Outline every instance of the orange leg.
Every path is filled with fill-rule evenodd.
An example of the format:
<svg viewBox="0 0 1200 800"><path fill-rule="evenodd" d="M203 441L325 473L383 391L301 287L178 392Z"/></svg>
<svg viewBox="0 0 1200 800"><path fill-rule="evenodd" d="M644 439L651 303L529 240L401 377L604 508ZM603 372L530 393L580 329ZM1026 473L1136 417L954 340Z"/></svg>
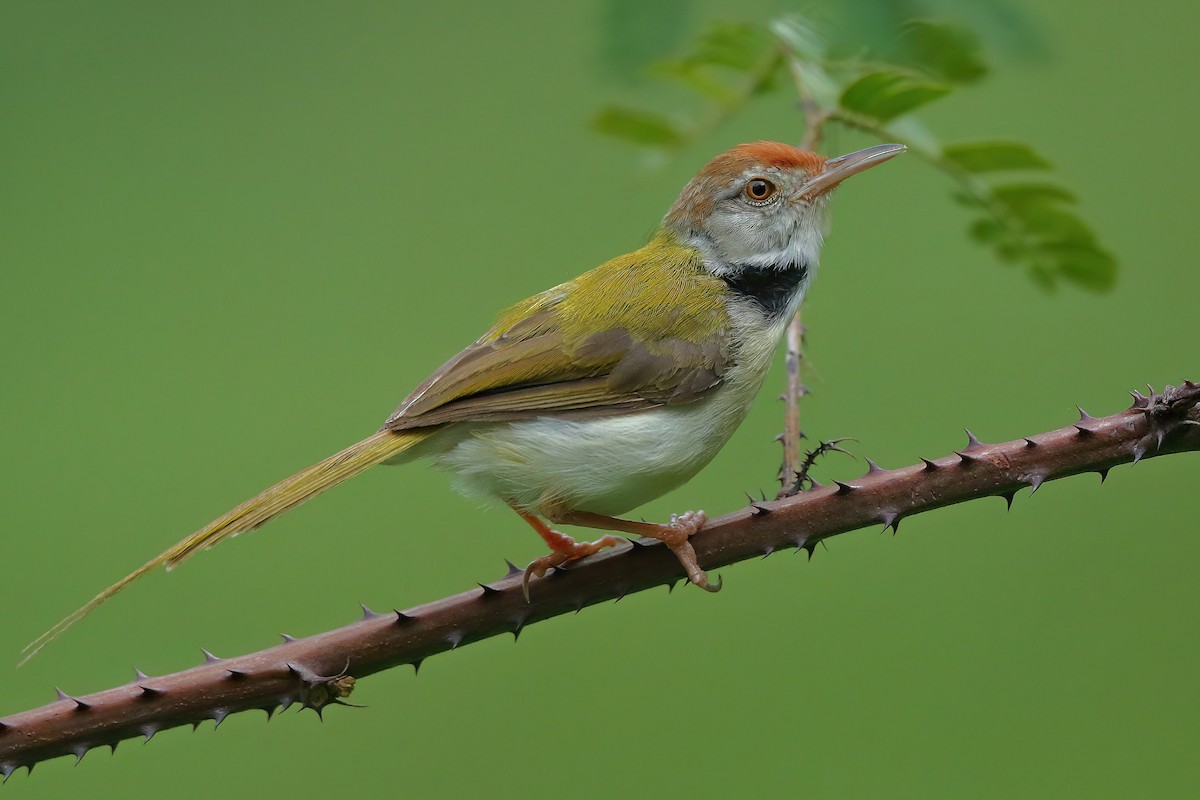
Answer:
<svg viewBox="0 0 1200 800"><path fill-rule="evenodd" d="M626 542L620 537L608 535L594 541L581 543L568 536L553 529L537 517L513 508L516 512L539 534L551 549L551 553L530 563L524 572L523 583L523 590L527 603L529 599L529 584L531 576L543 577L550 568L594 554L607 547L615 546Z"/></svg>
<svg viewBox="0 0 1200 800"><path fill-rule="evenodd" d="M706 574L699 566L690 537L704 526L707 518L703 511L689 511L679 515L673 515L670 523L662 524L630 521L587 512L557 510L548 515L554 522L615 531L658 539L668 546L679 560L691 582L697 586L709 592L718 592L722 585L720 581L714 584L710 583Z"/></svg>

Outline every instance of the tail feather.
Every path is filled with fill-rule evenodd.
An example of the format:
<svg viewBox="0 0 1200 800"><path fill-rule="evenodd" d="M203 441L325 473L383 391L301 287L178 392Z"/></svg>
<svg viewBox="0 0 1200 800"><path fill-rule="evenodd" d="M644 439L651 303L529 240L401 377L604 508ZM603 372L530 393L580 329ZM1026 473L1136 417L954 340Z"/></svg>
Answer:
<svg viewBox="0 0 1200 800"><path fill-rule="evenodd" d="M415 445L430 434L424 431L395 432L383 430L280 482L241 504L179 542L104 590L24 648L20 664L24 664L49 643L104 602L133 582L161 565L170 570L199 550L211 547L226 539L255 529L297 505L373 466L396 456Z"/></svg>

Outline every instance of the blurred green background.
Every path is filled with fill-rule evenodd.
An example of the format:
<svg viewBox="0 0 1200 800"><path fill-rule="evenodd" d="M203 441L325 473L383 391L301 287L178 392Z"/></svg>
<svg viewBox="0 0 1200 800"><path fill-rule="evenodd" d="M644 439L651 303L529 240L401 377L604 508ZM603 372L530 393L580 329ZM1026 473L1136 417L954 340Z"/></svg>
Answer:
<svg viewBox="0 0 1200 800"><path fill-rule="evenodd" d="M200 645L229 656L352 621L358 603L401 608L461 590L540 554L539 542L517 518L458 499L442 476L420 467L375 470L267 528L131 588L19 672L11 667L20 646L110 581L261 487L373 430L409 389L488 324L498 308L639 245L689 176L717 151L743 140L799 137L788 94L769 97L654 170L635 151L587 132L589 117L606 100L656 101L635 75L646 58L670 54L711 19L762 21L793 6L779 0L590 3L8 2L0 6L0 327L3 343L0 589L0 716L51 701L55 684L79 695L129 680L131 663L154 675L197 664ZM787 554L725 569L723 594L654 591L480 644L361 682L353 699L370 708L264 721L254 714L89 756L77 770L64 758L9 780L7 795L32 798L316 796L660 797L737 792L853 797L1182 796L1200 785L1195 457L1180 456L1050 485L1006 514L996 498L909 519L896 539L870 531L836 538L810 562ZM924 113L946 139L1008 134L1030 141L1053 160L1124 269L1112 294L1045 293L968 242L945 180L908 158L855 181L837 197L833 235L807 309L813 394L801 411L812 436L856 435L859 452L894 467L962 445L964 425L988 440L1010 439L1071 422L1076 402L1097 415L1124 407L1127 389L1196 377L1196 99L1194 52L1200 5L1164 3L1148 18L1116 0L1025 3L844 3L822 10L869 39L874 19L944 8L982 28L995 68L992 79ZM643 509L651 519L691 506L724 513L774 478L780 373L727 450L691 484ZM824 476L855 477L863 465L830 458ZM842 135L826 143L831 154L872 142Z"/></svg>

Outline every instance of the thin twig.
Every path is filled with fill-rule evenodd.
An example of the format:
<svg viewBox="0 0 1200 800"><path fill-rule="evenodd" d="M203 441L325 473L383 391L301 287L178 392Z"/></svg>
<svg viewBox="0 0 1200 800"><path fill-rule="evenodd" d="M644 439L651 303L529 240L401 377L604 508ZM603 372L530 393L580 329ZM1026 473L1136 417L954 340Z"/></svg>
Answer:
<svg viewBox="0 0 1200 800"><path fill-rule="evenodd" d="M786 380L783 398L785 405L785 424L781 439L783 454L779 475L780 487L777 498L790 497L802 489L796 478L800 471L801 451L800 441L804 436L800 423L799 402L807 392L801 378L801 368L805 330L799 308L787 329L785 361ZM800 144L802 150L815 151L820 145L827 116L816 102L803 77L799 59L789 58L789 67L800 98L805 124Z"/></svg>
<svg viewBox="0 0 1200 800"><path fill-rule="evenodd" d="M361 620L351 625L240 657L223 660L207 653L203 664L174 674L152 678L140 673L127 685L76 698L64 695L48 705L0 719L0 777L59 755L84 756L90 749L208 719L220 722L231 713L297 704L317 710L343 701L358 678L403 664L419 665L428 656L503 633L517 634L530 624L652 587L675 584L683 575L678 559L663 545L639 540L627 548L593 557L534 581L531 603L521 596L521 572L514 567L501 580L404 612L378 614L365 608ZM905 468L885 470L872 463L863 477L774 502L758 502L714 521L692 539L701 565L708 570L782 550L801 547L811 554L819 540L872 524L896 529L902 519L925 511L989 496L1003 496L1010 504L1018 489L1088 471L1106 475L1110 467L1168 453L1200 450L1200 385L1188 382L1148 397L1135 393L1131 408L1101 419L1081 413L1078 421L1064 428L1000 444L984 444L968 433L968 445L952 454Z"/></svg>

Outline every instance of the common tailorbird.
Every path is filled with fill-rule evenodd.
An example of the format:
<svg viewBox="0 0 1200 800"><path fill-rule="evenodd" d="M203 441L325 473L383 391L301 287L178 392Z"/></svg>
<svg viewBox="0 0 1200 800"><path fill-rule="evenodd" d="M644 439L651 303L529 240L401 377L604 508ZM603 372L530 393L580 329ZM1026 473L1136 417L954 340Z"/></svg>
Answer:
<svg viewBox="0 0 1200 800"><path fill-rule="evenodd" d="M705 524L704 512L687 512L664 524L628 521L617 517L687 482L715 456L747 414L772 361L775 349L814 275L823 239L830 191L844 179L902 153L904 146L887 143L830 159L778 142L740 144L716 157L687 184L646 245L507 309L486 333L438 369L402 402L376 433L269 488L190 535L95 597L25 648L27 659L105 600L157 566L174 567L199 550L258 527L287 510L374 465L401 463L423 458L453 475L456 488L468 496L498 499L513 508L544 540L551 551L526 567L524 587L550 569L623 541L612 535L581 543L549 526L566 524L657 538L673 550L693 584L715 592L688 539Z"/></svg>

